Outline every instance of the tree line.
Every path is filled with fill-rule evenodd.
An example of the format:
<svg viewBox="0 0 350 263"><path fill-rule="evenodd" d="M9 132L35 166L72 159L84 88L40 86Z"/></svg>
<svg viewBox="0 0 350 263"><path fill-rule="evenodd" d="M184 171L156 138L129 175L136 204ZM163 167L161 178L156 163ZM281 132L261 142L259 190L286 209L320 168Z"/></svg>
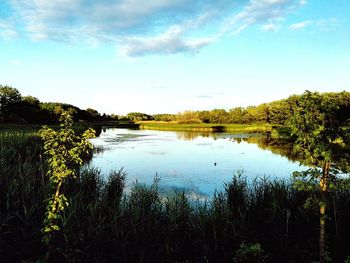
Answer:
<svg viewBox="0 0 350 263"><path fill-rule="evenodd" d="M279 100L261 104L257 106L240 107L236 107L229 110L219 109L200 111L185 111L185 112L170 116L168 114L156 115L155 118L157 120L168 121L172 116L172 120L184 123L214 123L225 124L229 123L236 124L255 124L264 123L286 125L288 121L292 116L295 109L299 107L302 95L293 95L285 99ZM350 118L350 92L342 91L344 92L337 92L323 93L319 94L323 101L330 101L337 106L336 115L335 117L343 122Z"/></svg>
<svg viewBox="0 0 350 263"><path fill-rule="evenodd" d="M126 121L157 121L185 123L207 123L230 124L253 124L266 123L271 124L286 125L288 120L292 117L293 111L299 106L302 95L293 95L288 98L261 104L257 106L239 107L235 107L229 110L219 109L196 111L186 111L176 114L150 114L139 112L131 112L124 116L113 114L109 115L101 114L96 110L91 108L84 110L72 105L63 103L41 102L36 98L32 96L22 96L18 90L9 86L4 86L0 85L0 122L30 123L41 124L57 123L60 115L64 111L69 110L75 121L109 121L113 120ZM344 92L331 92L319 94L324 101L332 101L337 107L336 113L335 117L343 122L350 118L350 92L342 91Z"/></svg>
<svg viewBox="0 0 350 263"><path fill-rule="evenodd" d="M84 110L70 104L54 102L41 102L38 98L31 96L22 96L20 92L15 88L6 85L4 86L0 85L0 123L9 123L32 124L54 124L59 122L59 118L63 111L67 111L72 115L75 121L89 121L87 122L112 120L114 117L104 114L100 114L97 110L90 108Z"/></svg>
<svg viewBox="0 0 350 263"><path fill-rule="evenodd" d="M269 124L288 125L288 120L290 120L295 110L300 106L303 95L293 95L288 98L261 104L257 106L240 107L236 107L229 110L219 109L196 111L186 111L176 114L160 114L150 115L143 113L136 113L128 114L127 117L132 120L148 120L163 121L167 122L171 121L175 121L179 123L206 123L229 124ZM349 125L350 113L350 92L342 91L344 92L336 92L320 93L316 92L324 103L328 101L335 105L333 117L342 123Z"/></svg>

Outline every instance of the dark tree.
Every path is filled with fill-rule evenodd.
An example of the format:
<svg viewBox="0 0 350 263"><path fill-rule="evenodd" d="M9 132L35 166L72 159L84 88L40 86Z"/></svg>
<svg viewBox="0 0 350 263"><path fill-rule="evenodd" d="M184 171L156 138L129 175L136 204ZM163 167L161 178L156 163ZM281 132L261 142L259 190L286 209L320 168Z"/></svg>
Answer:
<svg viewBox="0 0 350 263"><path fill-rule="evenodd" d="M7 115L14 112L15 110L15 106L19 103L21 102L21 96L20 92L16 89L6 85L4 86L0 85L0 115Z"/></svg>
<svg viewBox="0 0 350 263"><path fill-rule="evenodd" d="M339 184L339 181L345 181L341 178L337 178L338 170L348 171L348 156L344 150L349 144L349 130L344 125L344 120L337 118L339 108L335 100L329 94L323 95L316 92L312 92L306 91L298 100L295 107L293 107L293 114L289 121L289 124L292 131L292 135L295 136L295 143L294 148L305 164L312 168L305 172L295 173L295 175L302 178L296 182L297 187L302 190L317 188L320 194L319 207L320 222L319 245L319 254L321 263L325 262L326 224L327 193L338 186L344 186L344 183Z"/></svg>

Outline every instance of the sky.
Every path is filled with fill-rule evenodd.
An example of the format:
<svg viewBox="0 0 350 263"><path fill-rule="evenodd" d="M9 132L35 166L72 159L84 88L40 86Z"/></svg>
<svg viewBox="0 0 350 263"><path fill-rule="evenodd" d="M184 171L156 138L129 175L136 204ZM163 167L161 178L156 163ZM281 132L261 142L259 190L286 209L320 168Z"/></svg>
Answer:
<svg viewBox="0 0 350 263"><path fill-rule="evenodd" d="M148 1L132 0L0 0L0 84L17 88L23 96L32 95L44 102L62 102L72 104L83 109L90 107L107 114L125 114L129 112L162 113L174 113L190 110L228 109L239 106L248 106L285 98L293 94L300 94L307 90L323 92L350 90L350 0L152 0Z"/></svg>

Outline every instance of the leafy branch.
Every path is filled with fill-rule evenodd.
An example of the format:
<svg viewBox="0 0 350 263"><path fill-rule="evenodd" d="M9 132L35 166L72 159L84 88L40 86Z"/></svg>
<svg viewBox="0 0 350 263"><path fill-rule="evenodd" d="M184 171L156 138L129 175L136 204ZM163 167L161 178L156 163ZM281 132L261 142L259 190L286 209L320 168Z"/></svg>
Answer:
<svg viewBox="0 0 350 263"><path fill-rule="evenodd" d="M48 174L52 188L53 193L49 199L44 220L44 226L42 230L44 235L43 242L50 247L52 244L52 239L55 232L60 230L59 223L61 216L61 214L69 204L68 200L62 192L62 187L67 180L71 178L76 178L76 171L83 163L83 156L89 154L92 150L92 144L87 140L94 137L95 137L95 131L90 128L84 132L81 136L76 135L72 128L73 124L73 120L71 116L68 112L62 112L60 119L60 128L57 132L45 125L39 132L39 134L44 143L44 153L47 157L49 166Z"/></svg>

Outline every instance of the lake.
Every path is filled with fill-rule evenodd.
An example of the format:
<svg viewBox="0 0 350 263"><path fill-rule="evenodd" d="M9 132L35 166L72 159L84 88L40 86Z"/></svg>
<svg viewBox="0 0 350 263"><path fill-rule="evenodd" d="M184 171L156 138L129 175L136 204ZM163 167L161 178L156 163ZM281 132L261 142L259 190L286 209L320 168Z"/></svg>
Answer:
<svg viewBox="0 0 350 263"><path fill-rule="evenodd" d="M127 172L127 188L137 181L148 185L152 184L155 176L160 178L159 187L161 191L168 192L185 190L199 197L205 197L212 196L215 190L222 190L225 182L229 182L237 171L243 171L244 175L251 180L264 177L290 179L293 171L304 169L290 156L291 145L283 143L266 135L256 134L203 133L193 132L182 132L109 128L103 129L99 137L92 139L92 143L97 146L103 146L104 150L95 154L89 165L100 169L104 177L112 170L118 170L122 168Z"/></svg>

